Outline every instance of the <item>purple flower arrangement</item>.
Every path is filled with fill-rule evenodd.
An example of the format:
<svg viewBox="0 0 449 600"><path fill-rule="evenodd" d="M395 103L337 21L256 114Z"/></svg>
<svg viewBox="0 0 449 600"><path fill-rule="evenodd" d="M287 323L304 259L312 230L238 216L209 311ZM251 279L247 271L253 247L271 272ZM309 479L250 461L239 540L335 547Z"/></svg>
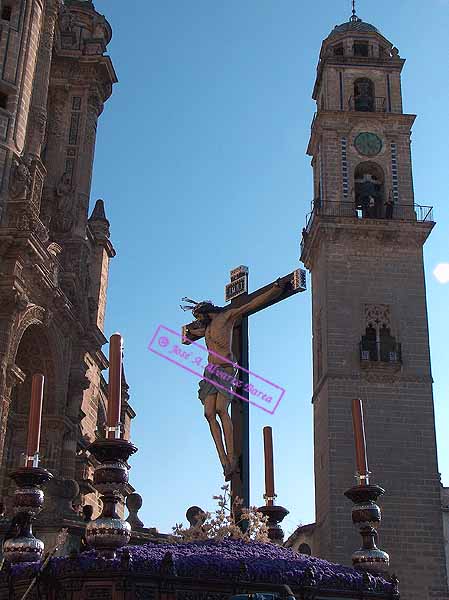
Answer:
<svg viewBox="0 0 449 600"><path fill-rule="evenodd" d="M174 568L178 576L196 579L235 580L242 576L242 566L245 572L244 580L259 583L287 584L293 587L309 585L311 576L316 586L322 589L335 589L356 591L364 589L366 584L366 576L349 567L334 564L324 560L300 554L292 550L268 543L248 542L228 539L221 541L206 541L170 544L150 543L139 546L129 546L119 550L117 558L113 560L107 560L100 558L92 551L81 554L75 558L65 557L52 559L49 568L52 575L61 576L114 572L126 570L141 575L158 575L164 558L168 551L172 555ZM393 585L381 577L376 577L369 575L370 589L378 592L389 593ZM28 576L39 566L18 565L13 568L13 575Z"/></svg>

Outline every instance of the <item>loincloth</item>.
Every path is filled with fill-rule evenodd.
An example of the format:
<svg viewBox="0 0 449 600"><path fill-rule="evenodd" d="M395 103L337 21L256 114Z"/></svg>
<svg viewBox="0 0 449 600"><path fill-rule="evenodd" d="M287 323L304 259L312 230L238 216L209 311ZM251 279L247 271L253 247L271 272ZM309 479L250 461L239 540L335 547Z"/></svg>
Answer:
<svg viewBox="0 0 449 600"><path fill-rule="evenodd" d="M230 374L223 370L228 365L218 365L216 370L211 369L214 365L209 364L204 371L204 378L208 377L199 382L198 396L203 404L208 396L211 395L220 394L229 400L232 400L234 387L236 382L237 369L231 365L233 370Z"/></svg>

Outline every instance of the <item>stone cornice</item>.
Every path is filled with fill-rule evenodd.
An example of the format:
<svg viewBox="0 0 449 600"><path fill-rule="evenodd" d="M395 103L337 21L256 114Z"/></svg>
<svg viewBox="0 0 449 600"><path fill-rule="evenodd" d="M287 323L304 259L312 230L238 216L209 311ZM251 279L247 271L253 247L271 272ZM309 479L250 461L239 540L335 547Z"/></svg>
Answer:
<svg viewBox="0 0 449 600"><path fill-rule="evenodd" d="M368 382L372 385L382 387L394 384L399 385L413 383L411 384L433 385L433 379L431 375L411 373L403 369L397 369L396 365L386 364L381 366L375 365L375 369L365 368L355 371L340 372L329 370L323 375L314 389L311 402L313 404L320 394L325 385L331 380L346 381L356 383Z"/></svg>
<svg viewBox="0 0 449 600"><path fill-rule="evenodd" d="M360 254L372 255L366 242L375 241L379 244L379 251L384 256L395 255L399 244L401 248L421 248L427 239L435 224L431 221L421 221L386 219L361 219L354 217L344 217L320 215L315 215L308 234L304 242L301 254L301 260L309 270L313 270L314 254L318 252L321 244L326 240L334 242L345 240L351 248L351 254Z"/></svg>
<svg viewBox="0 0 449 600"><path fill-rule="evenodd" d="M91 87L91 91L97 94L101 103L105 103L111 97L113 85L118 82L117 76L112 61L110 57L101 55L89 56L68 55L56 57L53 62L50 83L51 94L58 90L63 93L67 86L80 86L84 88L88 85ZM98 109L98 116L102 113L103 105Z"/></svg>
<svg viewBox="0 0 449 600"><path fill-rule="evenodd" d="M336 56L332 55L321 57L317 68L317 75L313 90L312 97L315 101L317 99L322 82L323 75L326 68L330 67L335 69L342 68L346 69L351 68L356 68L360 67L365 69L368 67L371 69L380 69L389 72L397 71L401 73L406 60L398 57L388 57L384 58L376 57L366 57L368 58L349 56ZM337 37L333 42L338 42ZM346 34L342 34L343 39Z"/></svg>

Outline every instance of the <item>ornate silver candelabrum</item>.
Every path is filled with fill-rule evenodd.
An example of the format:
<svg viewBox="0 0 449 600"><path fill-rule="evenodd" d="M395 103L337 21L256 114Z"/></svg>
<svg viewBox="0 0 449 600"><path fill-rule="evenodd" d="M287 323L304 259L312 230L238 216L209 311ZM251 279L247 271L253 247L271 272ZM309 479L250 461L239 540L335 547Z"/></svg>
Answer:
<svg viewBox="0 0 449 600"><path fill-rule="evenodd" d="M14 495L14 515L11 525L11 537L3 543L3 552L5 559L11 563L26 562L35 562L42 559L44 551L44 543L33 535L32 528L32 522L41 511L44 503L44 494L40 487L52 479L52 474L45 469L37 467L21 467L12 472L10 476L18 486Z"/></svg>
<svg viewBox="0 0 449 600"><path fill-rule="evenodd" d="M378 535L377 530L381 521L381 512L380 508L377 504L377 499L386 492L384 489L376 485L357 485L345 492L345 496L351 500L355 505L352 509L352 521L356 528L358 528L363 541L362 548L353 553L352 558L353 566L359 570L375 572L374 573L387 571L389 564L389 555L377 547L376 543Z"/></svg>
<svg viewBox="0 0 449 600"><path fill-rule="evenodd" d="M86 540L88 545L96 550L105 558L114 558L117 549L128 544L131 536L131 526L117 514L117 506L123 502L124 491L128 481L129 466L127 462L130 456L136 452L137 448L131 442L121 439L104 439L97 440L88 448L100 464L95 470L94 477L94 486L101 495L103 506L102 514L96 519L88 523L86 527Z"/></svg>

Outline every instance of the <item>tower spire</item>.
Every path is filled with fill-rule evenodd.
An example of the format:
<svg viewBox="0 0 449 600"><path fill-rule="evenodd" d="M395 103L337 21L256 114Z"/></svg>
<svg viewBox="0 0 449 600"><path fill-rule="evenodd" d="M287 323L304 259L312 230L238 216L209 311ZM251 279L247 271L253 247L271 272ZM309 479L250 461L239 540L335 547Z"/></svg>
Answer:
<svg viewBox="0 0 449 600"><path fill-rule="evenodd" d="M350 17L350 21L353 22L359 21L360 20L356 13L356 0L352 0L352 16Z"/></svg>

